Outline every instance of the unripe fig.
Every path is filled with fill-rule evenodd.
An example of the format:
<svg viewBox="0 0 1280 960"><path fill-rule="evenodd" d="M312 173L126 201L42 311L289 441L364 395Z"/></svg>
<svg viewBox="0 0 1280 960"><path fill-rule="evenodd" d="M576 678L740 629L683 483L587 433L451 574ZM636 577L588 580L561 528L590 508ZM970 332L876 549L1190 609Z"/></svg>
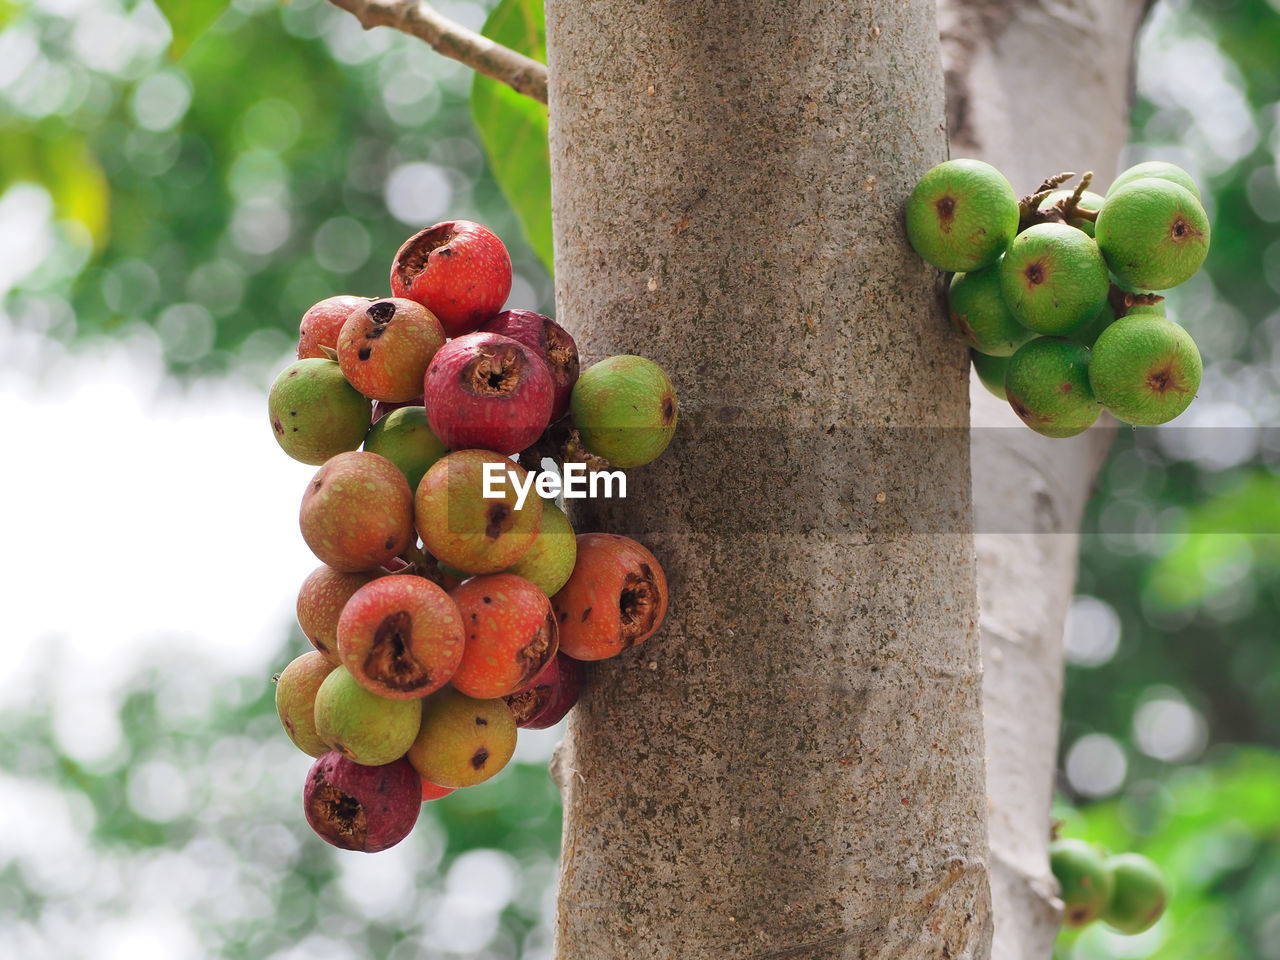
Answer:
<svg viewBox="0 0 1280 960"><path fill-rule="evenodd" d="M287 455L303 463L319 465L338 453L356 449L365 437L371 412L371 402L351 386L343 376L337 363L327 359L304 359L295 362L281 372L272 385L268 399L269 413L275 439Z"/></svg>
<svg viewBox="0 0 1280 960"><path fill-rule="evenodd" d="M570 408L583 443L591 453L615 466L625 468L642 466L657 458L669 444L677 424L677 403L675 390L664 371L655 363L640 356L616 355L599 362L581 374L571 393Z"/></svg>
<svg viewBox="0 0 1280 960"><path fill-rule="evenodd" d="M480 450L463 450L446 455L427 471L417 489L414 505L417 529L427 550L442 563L469 574L494 573L516 564L532 546L540 527L543 500L530 492L520 509L515 508L519 498L511 477L523 485L528 475L520 466L496 453ZM499 497L485 498L485 465L498 477L490 486Z"/></svg>
<svg viewBox="0 0 1280 960"><path fill-rule="evenodd" d="M445 342L444 332L437 318L420 304L401 298L385 298L369 303L349 317L340 331L337 348L338 360L345 378L362 394L373 399L392 402L409 401L421 395L423 377L432 359Z"/></svg>
<svg viewBox="0 0 1280 960"><path fill-rule="evenodd" d="M275 699L278 714L289 737L301 751L317 758L329 750L328 746L315 730L314 705L317 691L324 680L334 668L334 664L317 651L309 651L296 658L282 671L277 679Z"/></svg>
<svg viewBox="0 0 1280 960"><path fill-rule="evenodd" d="M509 310L501 313L484 324L480 331L499 334L519 341L537 352L547 365L551 375L554 389L551 422L557 421L567 413L571 391L579 376L580 362L575 341L564 328L548 317L531 311L521 310Z"/></svg>
<svg viewBox="0 0 1280 960"><path fill-rule="evenodd" d="M391 288L394 296L407 298L423 304L439 319L448 337L456 337L474 330L501 310L510 292L512 275L511 262L506 248L495 234L480 224L464 220L440 222L407 239L395 256L391 271Z"/></svg>
<svg viewBox="0 0 1280 960"><path fill-rule="evenodd" d="M1140 934L1153 926L1163 913L1168 899L1167 885L1159 867L1147 858L1135 853L1124 853L1109 858L1106 863L1113 877L1112 895L1101 916L1102 920L1122 933L1132 935Z"/></svg>
<svg viewBox="0 0 1280 960"><path fill-rule="evenodd" d="M1109 194L1096 222L1097 243L1111 271L1124 287L1141 290L1164 290L1178 285L1190 278L1201 266L1209 250L1210 230L1208 218L1196 197L1178 184L1166 180L1140 179L1125 184Z"/></svg>
<svg viewBox="0 0 1280 960"><path fill-rule="evenodd" d="M549 369L533 349L518 341L493 333L472 333L452 340L439 352L425 373L424 402L431 429L451 449L484 449L506 454L516 453L535 442L550 422L554 390Z"/></svg>
<svg viewBox="0 0 1280 960"><path fill-rule="evenodd" d="M1062 223L1036 224L1020 233L1010 244L999 269L1002 294L1011 311L1024 326L1044 335L1060 335L1070 333L1092 319L1105 304L1110 285L1107 268L1097 244L1082 231Z"/></svg>
<svg viewBox="0 0 1280 960"><path fill-rule="evenodd" d="M1021 345L1034 337L1035 333L1020 323L1005 303L1001 290L1000 265L998 261L990 266L971 272L955 274L949 287L948 300L949 315L953 323L976 351L993 356L1010 356Z"/></svg>
<svg viewBox="0 0 1280 960"><path fill-rule="evenodd" d="M509 572L470 578L451 593L465 629L465 646L460 663L450 681L455 689L477 700L506 696L536 677L555 656L558 646L556 623L548 597L530 582Z"/></svg>
<svg viewBox="0 0 1280 960"><path fill-rule="evenodd" d="M1130 167L1119 174L1108 189L1106 196L1109 197L1127 184L1137 180L1150 178L1164 180L1177 184L1190 192L1199 203L1202 199L1198 186L1188 172L1182 168L1169 162L1156 160L1143 162Z"/></svg>
<svg viewBox="0 0 1280 960"><path fill-rule="evenodd" d="M423 779L440 786L457 788L475 785L488 779L502 769L513 755L516 741L516 727L509 708L502 699L478 700L466 696L447 686L424 700L422 722L417 738L408 751L407 758Z"/></svg>
<svg viewBox="0 0 1280 960"><path fill-rule="evenodd" d="M1010 359L1005 381L1007 397L1015 413L1032 429L1046 436L1060 438L1072 436L1086 430L1099 416L1101 409L1090 387L1089 378L1090 352L1083 345L1061 337L1039 337L1020 348Z"/></svg>
<svg viewBox="0 0 1280 960"><path fill-rule="evenodd" d="M1156 425L1168 422L1182 413L1194 398L1201 382L1202 361L1194 340L1183 328L1161 316L1151 313L1138 313L1120 319L1103 331L1094 345L1089 364L1089 378L1094 396L1118 419L1134 425Z"/></svg>
<svg viewBox="0 0 1280 960"><path fill-rule="evenodd" d="M344 667L337 667L322 681L315 698L315 722L317 735L331 748L356 763L371 766L387 764L404 755L416 737L421 717L421 699L389 699L375 695L360 685Z"/></svg>
<svg viewBox="0 0 1280 960"><path fill-rule="evenodd" d="M1092 348L1097 339L1103 331L1115 321L1116 317L1113 307L1108 301L1096 316L1071 333L1069 338L1085 346Z"/></svg>
<svg viewBox="0 0 1280 960"><path fill-rule="evenodd" d="M383 577L356 591L343 609L337 628L338 648L341 662L359 684L378 696L393 699L421 698L449 682L462 659L464 648L464 625L456 604L443 589L425 578L409 575Z"/></svg>
<svg viewBox="0 0 1280 960"><path fill-rule="evenodd" d="M420 779L410 764L402 758L384 766L365 766L356 764L333 751L319 758L311 768L304 789L304 808L307 822L323 840L339 848L371 853L387 849L404 839L412 829L421 810Z"/></svg>
<svg viewBox="0 0 1280 960"><path fill-rule="evenodd" d="M343 324L354 311L367 305L369 300L363 297L342 295L328 298L315 304L306 311L301 319L297 355L299 359L328 357L323 348L336 351L338 335Z"/></svg>
<svg viewBox="0 0 1280 960"><path fill-rule="evenodd" d="M1015 235L1019 221L1018 199L1007 179L993 166L974 159L954 159L937 165L924 174L913 190L906 204L907 233L912 246L924 259L943 270L972 271L994 263Z"/></svg>
<svg viewBox="0 0 1280 960"><path fill-rule="evenodd" d="M614 534L590 533L577 536L577 560L569 582L551 599L560 633L560 650L577 660L597 660L611 657L642 642L658 629L666 612L668 596L664 572L651 552L636 541Z"/></svg>
<svg viewBox="0 0 1280 960"><path fill-rule="evenodd" d="M447 453L448 449L429 427L424 406L406 406L392 411L374 423L364 441L364 450L384 456L398 467L405 476L411 491L416 491L417 486L427 469Z"/></svg>
<svg viewBox="0 0 1280 960"><path fill-rule="evenodd" d="M299 591L296 606L298 622L304 634L314 647L334 665L338 664L337 639L337 625L343 608L352 595L361 587L380 576L378 572L340 572L322 565L309 574Z"/></svg>
<svg viewBox="0 0 1280 960"><path fill-rule="evenodd" d="M517 727L531 729L546 729L558 723L576 703L581 693L584 670L582 663L559 652L532 682L504 699L512 711Z"/></svg>
<svg viewBox="0 0 1280 960"><path fill-rule="evenodd" d="M404 476L395 465L383 457L367 452L350 452L337 455L326 462L311 480L302 500L300 526L304 541L321 561L339 572L374 570L409 547L413 533L413 499Z"/></svg>
<svg viewBox="0 0 1280 960"><path fill-rule="evenodd" d="M1008 400L1005 389L1005 377L1010 358L991 356L971 350L971 360L980 382L992 394L1002 400Z"/></svg>
<svg viewBox="0 0 1280 960"><path fill-rule="evenodd" d="M576 538L568 517L552 501L544 499L539 532L528 550L517 563L506 570L531 582L549 598L564 586L572 572L576 558Z"/></svg>
<svg viewBox="0 0 1280 960"><path fill-rule="evenodd" d="M1101 853L1089 843L1076 839L1065 838L1054 841L1049 848L1051 869L1059 884L1064 905L1063 926L1082 927L1099 917L1109 901L1112 890L1112 876Z"/></svg>

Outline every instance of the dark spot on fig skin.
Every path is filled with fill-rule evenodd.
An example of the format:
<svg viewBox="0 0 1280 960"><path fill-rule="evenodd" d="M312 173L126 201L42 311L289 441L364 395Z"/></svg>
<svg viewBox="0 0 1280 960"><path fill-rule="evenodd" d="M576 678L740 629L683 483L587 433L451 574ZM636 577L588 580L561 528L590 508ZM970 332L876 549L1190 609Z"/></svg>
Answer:
<svg viewBox="0 0 1280 960"><path fill-rule="evenodd" d="M401 610L384 618L376 629L372 643L362 665L364 673L372 679L393 690L407 692L429 686L431 682L431 673L411 652L408 644L412 629L412 616L406 611Z"/></svg>
<svg viewBox="0 0 1280 960"><path fill-rule="evenodd" d="M475 716L475 724L478 726L487 726L488 724L487 720L480 716Z"/></svg>
<svg viewBox="0 0 1280 960"><path fill-rule="evenodd" d="M1061 384L1059 388L1059 392L1065 395L1071 392L1073 388L1073 384L1066 382Z"/></svg>
<svg viewBox="0 0 1280 960"><path fill-rule="evenodd" d="M484 603L488 604L492 603L492 599L490 597L486 596L482 598Z"/></svg>
<svg viewBox="0 0 1280 960"><path fill-rule="evenodd" d="M505 503L495 503L488 508L485 535L488 539L495 540L499 538L504 531L504 527L510 515L510 511Z"/></svg>
<svg viewBox="0 0 1280 960"><path fill-rule="evenodd" d="M312 820L322 831L326 839L345 849L362 849L366 844L368 828L367 819L363 806L357 799L327 783L321 783L312 791L307 804Z"/></svg>
<svg viewBox="0 0 1280 960"><path fill-rule="evenodd" d="M272 423L273 429L277 434L283 435L284 433L283 425L279 419L275 419Z"/></svg>
<svg viewBox="0 0 1280 960"><path fill-rule="evenodd" d="M489 753L486 748L481 748L471 757L471 764L473 768L478 771L482 769L485 765L489 756Z"/></svg>
<svg viewBox="0 0 1280 960"><path fill-rule="evenodd" d="M954 198L947 194L934 203L941 229L945 232L949 232L952 221L954 217L956 202Z"/></svg>
<svg viewBox="0 0 1280 960"><path fill-rule="evenodd" d="M675 405L674 398L669 395L664 397L662 417L665 425L669 425L675 418Z"/></svg>
<svg viewBox="0 0 1280 960"><path fill-rule="evenodd" d="M592 608L587 606L583 611L581 617L580 622L586 622L590 615Z"/></svg>
<svg viewBox="0 0 1280 960"><path fill-rule="evenodd" d="M358 360L365 361L370 360L371 352L371 347L366 346L359 349L357 353Z"/></svg>
<svg viewBox="0 0 1280 960"><path fill-rule="evenodd" d="M396 541L396 536L391 533L384 542L384 549L390 550L394 548Z"/></svg>
<svg viewBox="0 0 1280 960"><path fill-rule="evenodd" d="M377 324L386 324L396 315L396 304L384 300L371 304L367 310L367 316ZM380 336L383 331L379 330L375 333L366 333L366 337L375 336Z"/></svg>
<svg viewBox="0 0 1280 960"><path fill-rule="evenodd" d="M1045 273L1044 265L1040 262L1035 262L1027 266L1023 272L1029 286L1033 286L1041 284L1045 281Z"/></svg>

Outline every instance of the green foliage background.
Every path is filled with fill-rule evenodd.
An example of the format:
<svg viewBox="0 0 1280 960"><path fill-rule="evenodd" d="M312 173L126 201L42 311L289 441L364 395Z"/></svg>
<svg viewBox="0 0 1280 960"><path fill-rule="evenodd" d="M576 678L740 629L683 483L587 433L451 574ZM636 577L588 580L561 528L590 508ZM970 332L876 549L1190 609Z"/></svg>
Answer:
<svg viewBox="0 0 1280 960"><path fill-rule="evenodd" d="M390 257L423 209L485 221L509 242L526 307L553 312L545 110L385 29L368 34L322 0L92 0L84 5L0 2L0 53L23 72L0 76L0 191L41 189L53 209L52 250L5 295L7 322L65 343L126 335L140 324L157 330L169 368L179 377L245 375L265 391L269 367L287 351L305 307L333 293L385 294ZM1098 927L1060 941L1061 957L1280 959L1280 433L1280 309L1280 71L1280 13L1267 0L1189 0L1159 4L1144 55L1196 64L1201 88L1136 103L1133 158L1201 159L1214 234L1206 272L1170 299L1170 312L1197 336L1209 370L1197 414L1170 429L1123 432L1099 483L1085 527L1064 721L1061 808L1065 833L1152 855L1169 870L1176 895L1168 918L1142 938L1119 938ZM173 706L193 667L177 656L136 677L120 714L126 742L107 764L84 769L63 752L38 690L27 709L0 717L0 763L11 794L45 811L46 829L84 862L75 874L49 869L47 845L0 844L0 943L39 957L64 925L135 909L133 890L166 865L188 879L193 956L545 957L552 879L559 838L559 801L541 765L516 765L488 785L432 803L396 869L401 885L382 902L358 895L366 873L310 835L299 813L290 755L262 677L221 689L194 715ZM488 16L487 33L539 57L542 53L541 5L534 0L505 0L496 11L460 4L458 16ZM478 908L472 925L438 913L477 862L514 884L495 917ZM148 805L148 777L179 778L187 801L176 815ZM88 51L83 18L100 13L103 51ZM281 633L279 665L306 647L298 632ZM1098 756L1121 763L1119 780L1099 787ZM1171 745L1152 724L1172 716L1186 733Z"/></svg>

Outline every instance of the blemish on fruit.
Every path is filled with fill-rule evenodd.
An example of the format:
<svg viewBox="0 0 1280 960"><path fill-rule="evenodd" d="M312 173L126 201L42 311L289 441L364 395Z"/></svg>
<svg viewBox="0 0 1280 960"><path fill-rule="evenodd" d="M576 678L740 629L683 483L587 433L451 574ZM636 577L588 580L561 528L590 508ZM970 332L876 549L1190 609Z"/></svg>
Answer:
<svg viewBox="0 0 1280 960"><path fill-rule="evenodd" d="M479 770L483 768L489 757L488 749L482 748L472 755L470 763L475 770Z"/></svg>

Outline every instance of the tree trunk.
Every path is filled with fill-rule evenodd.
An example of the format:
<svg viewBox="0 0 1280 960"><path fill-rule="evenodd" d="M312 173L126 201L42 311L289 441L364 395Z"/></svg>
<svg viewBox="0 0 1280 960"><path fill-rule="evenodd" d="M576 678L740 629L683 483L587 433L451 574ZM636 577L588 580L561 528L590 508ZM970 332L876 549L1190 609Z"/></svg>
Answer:
<svg viewBox="0 0 1280 960"><path fill-rule="evenodd" d="M1078 526L1095 477L1112 439L1114 423L1109 417L1081 436L1067 441L1040 438L1025 427L974 379L972 452L983 657L993 901L995 920L994 960L1038 960L1050 957L1060 915L1047 855L1060 716L1063 624L1075 582ZM1128 135L1133 39L1149 0L1074 0L1050 3L1013 0L939 0L939 15L947 77L951 155L982 158L1002 169L1020 194L1031 192L1043 178L1059 171L1095 171L1095 191L1105 193Z"/></svg>
<svg viewBox="0 0 1280 960"><path fill-rule="evenodd" d="M632 473L628 501L582 511L585 527L632 533L653 548L671 580L671 611L659 636L596 669L554 766L566 803L556 953L560 960L778 958L985 958L990 939L983 758L968 450L967 354L940 313L936 273L908 248L901 206L920 174L945 157L942 72L933 3L686 0L645 4L549 0L547 14L557 309L589 357L638 352L659 361L678 386L681 408L676 440L661 461Z"/></svg>

